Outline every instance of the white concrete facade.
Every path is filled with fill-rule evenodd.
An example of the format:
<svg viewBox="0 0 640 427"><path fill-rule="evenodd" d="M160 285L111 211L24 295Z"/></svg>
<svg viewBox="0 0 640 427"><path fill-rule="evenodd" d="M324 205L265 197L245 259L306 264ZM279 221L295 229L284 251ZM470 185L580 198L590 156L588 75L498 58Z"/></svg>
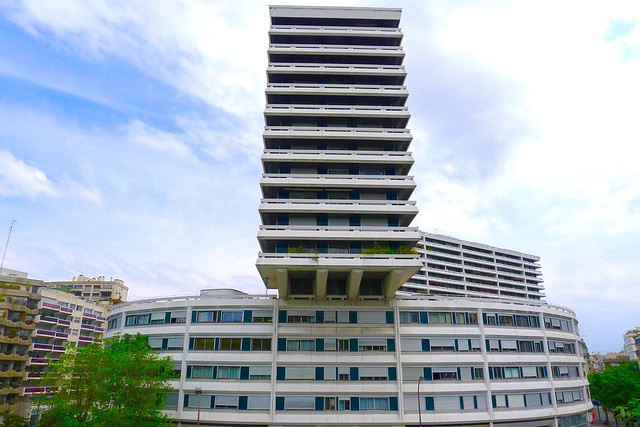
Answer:
<svg viewBox="0 0 640 427"><path fill-rule="evenodd" d="M421 376L420 406L423 425L490 425L553 426L585 425L585 414L591 407L575 314L571 310L546 304L418 296L375 301L275 299L269 296L253 296L231 290L208 290L194 296L150 299L115 305L108 319L107 337L122 333L148 334L151 346L174 359L179 376L172 384L175 390L169 397L167 413L185 425L194 425L199 400L201 425L308 426L346 425L414 426L418 424L418 381ZM203 390L199 398L195 393L196 387Z"/></svg>
<svg viewBox="0 0 640 427"><path fill-rule="evenodd" d="M420 237L418 229L409 225L419 210L409 199L416 185L409 173L414 161L407 149L413 137L406 127L410 116L406 103L408 92L404 84L406 73L403 64L402 33L399 28L400 9L271 6L268 57L263 163L262 198L259 209L262 222L258 235L261 251L256 264L267 288L278 289L280 298L328 298L332 299L391 298L402 283L421 267L418 256L410 250Z"/></svg>
<svg viewBox="0 0 640 427"><path fill-rule="evenodd" d="M545 298L540 261L538 256L475 242L471 242L443 235L421 232L421 238L416 247L424 266L400 288L401 294L417 293L455 297L495 298L510 300L527 300L540 301Z"/></svg>

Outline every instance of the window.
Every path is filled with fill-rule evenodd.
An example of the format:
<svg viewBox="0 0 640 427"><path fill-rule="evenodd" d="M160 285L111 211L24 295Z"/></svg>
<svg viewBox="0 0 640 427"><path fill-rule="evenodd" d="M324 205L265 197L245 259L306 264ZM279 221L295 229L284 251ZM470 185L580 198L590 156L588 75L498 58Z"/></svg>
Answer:
<svg viewBox="0 0 640 427"><path fill-rule="evenodd" d="M458 324L465 324L465 313L461 312L457 312L456 314L455 312L455 323Z"/></svg>
<svg viewBox="0 0 640 427"><path fill-rule="evenodd" d="M501 367L490 367L489 370L492 378L495 379L504 379L503 370Z"/></svg>
<svg viewBox="0 0 640 427"><path fill-rule="evenodd" d="M269 380L271 377L271 366L267 365L262 366L249 366L249 380Z"/></svg>
<svg viewBox="0 0 640 427"><path fill-rule="evenodd" d="M539 378L542 376L539 376L538 367L534 366L523 366L522 369L522 374L523 378Z"/></svg>
<svg viewBox="0 0 640 427"><path fill-rule="evenodd" d="M388 380L388 367L359 367L359 381L384 381Z"/></svg>
<svg viewBox="0 0 640 427"><path fill-rule="evenodd" d="M406 338L402 337L400 341L402 352L422 352L422 340L418 338Z"/></svg>
<svg viewBox="0 0 640 427"><path fill-rule="evenodd" d="M225 323L241 323L243 320L243 311L224 311L221 313L221 317L220 322Z"/></svg>
<svg viewBox="0 0 640 427"><path fill-rule="evenodd" d="M517 341L515 340L506 340L502 339L501 342L502 351L505 352L517 352Z"/></svg>
<svg viewBox="0 0 640 427"><path fill-rule="evenodd" d="M241 338L220 338L219 341L220 342L219 346L219 350L224 351L237 351L241 350Z"/></svg>
<svg viewBox="0 0 640 427"><path fill-rule="evenodd" d="M337 379L337 369L334 367L325 367L323 368L324 374L324 381L336 381Z"/></svg>
<svg viewBox="0 0 640 427"><path fill-rule="evenodd" d="M249 395L247 398L247 410L270 410L270 404L271 400L269 395Z"/></svg>
<svg viewBox="0 0 640 427"><path fill-rule="evenodd" d="M210 403L211 396L203 394L187 394L188 398L188 407L194 409L198 407L203 408L208 408Z"/></svg>
<svg viewBox="0 0 640 427"><path fill-rule="evenodd" d="M185 323L186 321L187 312L185 311L172 311L170 315L170 323L172 324L176 324Z"/></svg>
<svg viewBox="0 0 640 427"><path fill-rule="evenodd" d="M297 340L287 340L287 351L315 351L315 340Z"/></svg>
<svg viewBox="0 0 640 427"><path fill-rule="evenodd" d="M496 315L494 314L489 314L486 314L486 318L485 325L496 325Z"/></svg>
<svg viewBox="0 0 640 427"><path fill-rule="evenodd" d="M134 315L128 315L127 317L126 315L125 326L135 326L136 324L136 316Z"/></svg>
<svg viewBox="0 0 640 427"><path fill-rule="evenodd" d="M493 352L498 352L499 350L499 340L497 339L489 339L487 340L488 346L488 351Z"/></svg>
<svg viewBox="0 0 640 427"><path fill-rule="evenodd" d="M217 370L217 379L239 379L240 375L240 367L236 366L219 366Z"/></svg>
<svg viewBox="0 0 640 427"><path fill-rule="evenodd" d="M455 351L455 339L451 338L432 338L430 341L430 349L432 352L437 351Z"/></svg>
<svg viewBox="0 0 640 427"><path fill-rule="evenodd" d="M165 403L164 407L167 409L176 408L178 407L179 398L179 394L177 393L171 392L166 394L165 399Z"/></svg>
<svg viewBox="0 0 640 427"><path fill-rule="evenodd" d="M194 350L214 350L215 342L215 338L194 338L194 347L193 345Z"/></svg>
<svg viewBox="0 0 640 427"><path fill-rule="evenodd" d="M336 409L336 397L325 397L324 400L324 410L329 411L335 411Z"/></svg>
<svg viewBox="0 0 640 427"><path fill-rule="evenodd" d="M287 323L315 323L316 319L315 315L315 311L309 310L289 310L287 313Z"/></svg>
<svg viewBox="0 0 640 427"><path fill-rule="evenodd" d="M184 346L184 338L182 337L169 337L167 340L167 350L182 350Z"/></svg>
<svg viewBox="0 0 640 427"><path fill-rule="evenodd" d="M215 399L215 404L214 409L238 409L238 396L232 395L216 395L214 401Z"/></svg>
<svg viewBox="0 0 640 427"><path fill-rule="evenodd" d="M415 324L419 323L420 319L419 318L419 312L415 311L410 312L406 311L402 311L398 314L400 314L400 323L403 324Z"/></svg>
<svg viewBox="0 0 640 427"><path fill-rule="evenodd" d="M137 325L148 325L149 323L150 316L147 312L147 314L142 314L137 316Z"/></svg>
<svg viewBox="0 0 640 427"><path fill-rule="evenodd" d="M150 314L150 324L164 324L165 322L165 312L154 312Z"/></svg>
<svg viewBox="0 0 640 427"><path fill-rule="evenodd" d="M480 352L482 351L481 344L481 340L478 338L473 338L469 341L471 341L471 351L474 352Z"/></svg>
<svg viewBox="0 0 640 427"><path fill-rule="evenodd" d="M211 323L215 322L217 312L213 311L197 311L196 314L196 323Z"/></svg>
<svg viewBox="0 0 640 427"><path fill-rule="evenodd" d="M287 396L285 399L285 410L304 410L313 411L315 408L315 398L312 396Z"/></svg>
<svg viewBox="0 0 640 427"><path fill-rule="evenodd" d="M348 367L338 367L337 370L337 377L338 381L349 381L350 379L350 368Z"/></svg>
<svg viewBox="0 0 640 427"><path fill-rule="evenodd" d="M483 368L474 367L473 369L473 373L474 379L484 379L484 372Z"/></svg>
<svg viewBox="0 0 640 427"><path fill-rule="evenodd" d="M262 339L255 338L251 339L251 351L270 351L271 349L271 338L264 338Z"/></svg>
<svg viewBox="0 0 640 427"><path fill-rule="evenodd" d="M358 319L358 324L386 324L386 311L359 311L357 321Z"/></svg>
<svg viewBox="0 0 640 427"><path fill-rule="evenodd" d="M478 323L478 318L477 313L468 313L469 320L469 324L472 324L477 325Z"/></svg>
<svg viewBox="0 0 640 427"><path fill-rule="evenodd" d="M385 397L377 397L373 398L360 398L360 410L389 410L389 399Z"/></svg>
<svg viewBox="0 0 640 427"><path fill-rule="evenodd" d="M193 366L191 372L191 378L194 379L209 379L213 378L213 367L211 366Z"/></svg>
<svg viewBox="0 0 640 427"><path fill-rule="evenodd" d="M433 381L437 381L458 380L457 367L434 367L432 369Z"/></svg>
<svg viewBox="0 0 640 427"><path fill-rule="evenodd" d="M315 367L311 366L305 366L299 367L295 366L291 366L286 368L286 380L311 380L315 379Z"/></svg>
<svg viewBox="0 0 640 427"><path fill-rule="evenodd" d="M513 326L513 316L511 315L497 315L497 317L498 325L503 326Z"/></svg>
<svg viewBox="0 0 640 427"><path fill-rule="evenodd" d="M148 342L151 348L155 350L161 350L162 346L163 338L159 337L148 337Z"/></svg>
<svg viewBox="0 0 640 427"><path fill-rule="evenodd" d="M507 379L520 378L520 371L518 367L505 367L504 370L504 378Z"/></svg>
<svg viewBox="0 0 640 427"><path fill-rule="evenodd" d="M358 351L387 351L387 338L360 338L358 341Z"/></svg>
<svg viewBox="0 0 640 427"><path fill-rule="evenodd" d="M429 317L429 323L434 324L451 324L452 322L452 317L451 313L447 312L429 312L428 319Z"/></svg>
<svg viewBox="0 0 640 427"><path fill-rule="evenodd" d="M344 339L324 338L324 351L349 351L349 339Z"/></svg>
<svg viewBox="0 0 640 427"><path fill-rule="evenodd" d="M254 310L252 314L252 322L255 323L272 323L273 318L273 314L272 310Z"/></svg>
<svg viewBox="0 0 640 427"><path fill-rule="evenodd" d="M350 409L350 400L349 398L339 397L338 400L338 410L341 411L349 411Z"/></svg>
<svg viewBox="0 0 640 427"><path fill-rule="evenodd" d="M121 319L123 318L119 317L117 317L108 321L108 324L107 329L109 330L116 329L120 327Z"/></svg>
<svg viewBox="0 0 640 427"><path fill-rule="evenodd" d="M493 396L494 400L494 408L506 408L507 406L506 399L506 395L495 395Z"/></svg>

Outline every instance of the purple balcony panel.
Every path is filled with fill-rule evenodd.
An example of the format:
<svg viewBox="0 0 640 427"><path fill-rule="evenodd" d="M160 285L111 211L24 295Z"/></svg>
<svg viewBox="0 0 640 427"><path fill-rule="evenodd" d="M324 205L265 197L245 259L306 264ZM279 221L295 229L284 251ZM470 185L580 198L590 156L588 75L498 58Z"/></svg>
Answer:
<svg viewBox="0 0 640 427"><path fill-rule="evenodd" d="M50 322L57 323L58 319L54 318L55 317L45 316L40 316L40 321L46 321Z"/></svg>
<svg viewBox="0 0 640 427"><path fill-rule="evenodd" d="M34 348L35 349L48 350L52 350L53 348L53 346L51 345L36 343L33 344Z"/></svg>
<svg viewBox="0 0 640 427"><path fill-rule="evenodd" d="M65 347L63 346L53 346L53 350L56 351L63 351L63 352L65 351Z"/></svg>
<svg viewBox="0 0 640 427"><path fill-rule="evenodd" d="M47 363L47 359L45 358L31 358L30 364L31 362L32 366L34 364L45 364Z"/></svg>
<svg viewBox="0 0 640 427"><path fill-rule="evenodd" d="M91 342L93 341L93 338L85 336L79 336L79 339L80 341Z"/></svg>
<svg viewBox="0 0 640 427"><path fill-rule="evenodd" d="M69 335L68 333L56 332L56 337L61 337L59 338L67 339Z"/></svg>
<svg viewBox="0 0 640 427"><path fill-rule="evenodd" d="M56 333L54 331L50 331L46 330L36 329L36 335L42 335L54 337L56 336Z"/></svg>
<svg viewBox="0 0 640 427"><path fill-rule="evenodd" d="M68 326L72 323L71 322L67 320L59 319L58 322L58 324Z"/></svg>
<svg viewBox="0 0 640 427"><path fill-rule="evenodd" d="M92 318L92 319L96 319L98 317L94 314L88 313L87 312L83 312L83 317Z"/></svg>
<svg viewBox="0 0 640 427"><path fill-rule="evenodd" d="M60 310L62 308L58 305L45 302L43 302L43 307L51 308L52 309Z"/></svg>
<svg viewBox="0 0 640 427"><path fill-rule="evenodd" d="M69 313L73 313L73 310L69 308L65 307L62 307L59 309L63 312Z"/></svg>

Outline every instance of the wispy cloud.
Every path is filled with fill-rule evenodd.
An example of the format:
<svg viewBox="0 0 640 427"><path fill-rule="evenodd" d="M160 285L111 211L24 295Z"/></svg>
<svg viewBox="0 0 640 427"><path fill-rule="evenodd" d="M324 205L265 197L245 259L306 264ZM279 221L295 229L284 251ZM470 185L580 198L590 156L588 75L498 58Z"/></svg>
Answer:
<svg viewBox="0 0 640 427"><path fill-rule="evenodd" d="M29 165L13 156L10 152L3 150L0 153L0 194L5 196L24 197L33 199L39 196L56 196L57 192L54 186L49 180L44 172L34 166Z"/></svg>

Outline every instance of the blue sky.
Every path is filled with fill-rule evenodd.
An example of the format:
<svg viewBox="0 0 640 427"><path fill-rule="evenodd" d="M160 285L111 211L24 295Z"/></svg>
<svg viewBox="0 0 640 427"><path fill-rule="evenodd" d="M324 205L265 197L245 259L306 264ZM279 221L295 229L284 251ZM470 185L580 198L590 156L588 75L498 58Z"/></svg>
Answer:
<svg viewBox="0 0 640 427"><path fill-rule="evenodd" d="M0 0L0 235L4 243L12 219L16 222L4 265L43 280L64 280L80 274L122 278L130 288L130 298L193 293L208 287L234 287L250 292L264 292L256 270L258 216L268 19L267 1L76 1L50 2ZM344 1L322 3L336 5L402 7L404 37L415 164L412 172L419 186L414 196L421 211L414 224L424 230L540 255L549 302L575 309L582 333L592 351L620 350L623 332L640 323L640 28L640 4L634 1L587 4L575 1L535 4L530 2Z"/></svg>

